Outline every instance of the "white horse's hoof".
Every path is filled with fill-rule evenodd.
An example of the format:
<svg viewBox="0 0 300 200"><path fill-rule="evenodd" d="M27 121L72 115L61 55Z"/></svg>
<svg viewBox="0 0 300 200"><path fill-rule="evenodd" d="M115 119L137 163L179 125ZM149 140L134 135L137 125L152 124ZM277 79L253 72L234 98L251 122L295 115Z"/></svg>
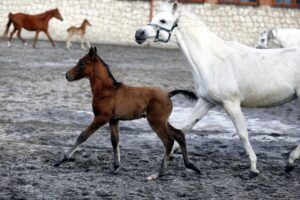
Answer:
<svg viewBox="0 0 300 200"><path fill-rule="evenodd" d="M288 173L292 171L293 171L296 166L295 164L289 164L289 162L285 168L285 172Z"/></svg>
<svg viewBox="0 0 300 200"><path fill-rule="evenodd" d="M258 176L259 175L259 171L257 170L255 171L250 171L249 176L250 178L254 178Z"/></svg>
<svg viewBox="0 0 300 200"><path fill-rule="evenodd" d="M8 41L7 43L7 47L11 47L11 42Z"/></svg>
<svg viewBox="0 0 300 200"><path fill-rule="evenodd" d="M151 180L149 181L157 179L159 176L158 174L154 174L154 175L149 176L148 175L147 180Z"/></svg>
<svg viewBox="0 0 300 200"><path fill-rule="evenodd" d="M24 46L25 46L29 45L28 44L26 41L24 44L23 42Z"/></svg>

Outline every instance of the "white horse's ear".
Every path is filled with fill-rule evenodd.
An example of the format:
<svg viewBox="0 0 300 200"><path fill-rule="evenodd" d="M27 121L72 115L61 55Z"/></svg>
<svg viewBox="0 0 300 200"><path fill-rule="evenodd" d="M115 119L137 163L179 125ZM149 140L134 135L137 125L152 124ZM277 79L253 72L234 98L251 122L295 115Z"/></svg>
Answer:
<svg viewBox="0 0 300 200"><path fill-rule="evenodd" d="M172 9L172 14L175 14L177 10L178 6L178 2L176 0L173 4Z"/></svg>

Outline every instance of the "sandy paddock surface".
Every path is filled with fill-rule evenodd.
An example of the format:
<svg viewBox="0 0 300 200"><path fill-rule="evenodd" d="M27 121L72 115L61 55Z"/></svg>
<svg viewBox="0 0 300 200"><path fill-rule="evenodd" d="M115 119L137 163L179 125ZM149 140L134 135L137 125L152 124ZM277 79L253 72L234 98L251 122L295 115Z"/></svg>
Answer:
<svg viewBox="0 0 300 200"><path fill-rule="evenodd" d="M177 153L170 163L166 175L155 181L147 181L146 177L157 171L163 155L163 145L144 119L120 123L121 167L116 174L110 174L109 169L113 159L108 126L103 127L84 143L73 156L75 161L62 164L59 168L54 168L52 163L67 149L72 145L79 134L92 121L90 88L87 80L69 83L65 79L65 72L77 62L86 52L79 49L79 44L72 45L78 49L66 50L64 43L57 43L57 49L51 48L50 43L41 41L37 42L37 49L33 49L29 46L22 46L19 41L14 40L12 48L6 48L2 41L0 48L0 199L204 199L300 199L300 166L288 175L283 171L289 154L300 140L300 101L294 101L281 107L262 109L244 109L251 141L258 158L258 168L262 173L254 179L248 178L249 162L230 120L220 108L215 108L187 134L187 144L190 157L202 171L201 176L185 169L181 155ZM133 85L152 85L159 86L167 90L178 89L193 89L192 75L187 62L179 50L128 47L97 44L99 55L110 65L112 72L118 80ZM174 108L170 121L176 127L180 127L195 105L178 96L173 98Z"/></svg>

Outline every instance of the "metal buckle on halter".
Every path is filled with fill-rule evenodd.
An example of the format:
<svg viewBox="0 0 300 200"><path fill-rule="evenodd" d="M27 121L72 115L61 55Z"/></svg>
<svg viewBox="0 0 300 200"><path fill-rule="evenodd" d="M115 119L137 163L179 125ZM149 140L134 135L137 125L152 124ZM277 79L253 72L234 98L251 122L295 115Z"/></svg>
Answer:
<svg viewBox="0 0 300 200"><path fill-rule="evenodd" d="M172 30L167 29L163 27L159 26L158 25L149 23L148 25L153 26L156 28L157 28L156 36L155 37L154 42L158 42L157 41L166 43L170 40L172 32L175 27L177 27L177 23L175 23L171 29ZM167 32L169 35L167 39L168 40L163 40L159 39L159 35L161 30Z"/></svg>

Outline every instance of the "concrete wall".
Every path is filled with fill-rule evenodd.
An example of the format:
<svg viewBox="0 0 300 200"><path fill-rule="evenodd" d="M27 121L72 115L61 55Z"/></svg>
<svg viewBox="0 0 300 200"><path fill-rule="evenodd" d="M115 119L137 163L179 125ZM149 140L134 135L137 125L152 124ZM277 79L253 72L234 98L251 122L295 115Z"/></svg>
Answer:
<svg viewBox="0 0 300 200"><path fill-rule="evenodd" d="M134 41L134 33L137 28L148 23L150 10L150 1L136 0L39 0L0 0L0 32L4 32L4 27L8 19L7 17L8 13L24 12L32 14L40 13L46 10L58 7L64 19L63 23L53 18L50 22L49 32L55 40L65 40L67 35L66 30L70 25L79 26L83 19L87 18L93 26L88 29L87 35L91 42L120 44L131 45L136 45ZM224 5L209 3L201 4L195 3L181 5L185 8L200 16L203 21L205 21L212 31L216 32L223 38L227 40L235 40L252 46L255 42L258 35L263 29L270 27L291 27L300 28L300 9L275 8L268 6L258 6L260 7L246 6ZM26 38L33 38L35 33L23 30L22 35ZM159 8L162 2L161 0L154 0L154 15ZM45 39L44 34L40 34L41 38ZM166 46L161 44L158 46Z"/></svg>

